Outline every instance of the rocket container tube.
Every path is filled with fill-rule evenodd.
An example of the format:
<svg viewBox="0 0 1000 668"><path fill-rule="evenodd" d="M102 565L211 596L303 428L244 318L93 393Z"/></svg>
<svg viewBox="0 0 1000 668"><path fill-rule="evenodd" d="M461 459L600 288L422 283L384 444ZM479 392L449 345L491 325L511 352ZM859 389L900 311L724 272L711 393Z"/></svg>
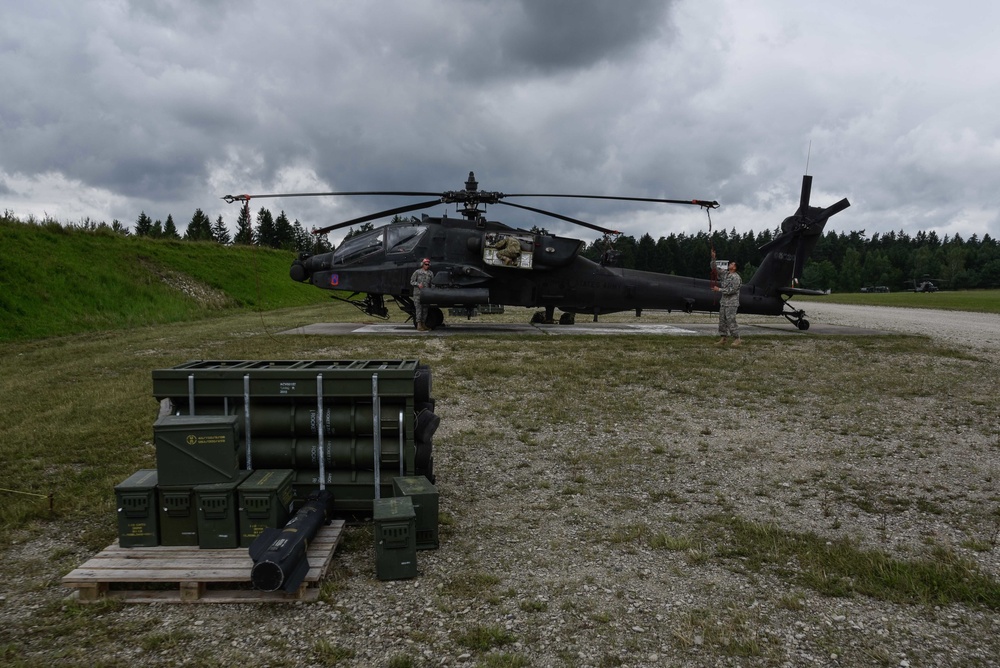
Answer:
<svg viewBox="0 0 1000 668"><path fill-rule="evenodd" d="M317 436L321 427L327 436L337 434L372 435L374 422L370 397L359 400L341 400L325 397L321 423L317 418L317 403L314 397L310 404L299 403L263 403L252 397L249 425L253 438L265 436L294 436L298 437ZM239 417L241 436L246 430L246 420L243 397L218 399L198 399L198 414L203 415L224 415L232 413ZM394 414L399 409L405 409L408 401L395 397L381 397L382 415ZM398 428L395 418L390 415L381 421L382 434L395 434ZM171 398L178 410L187 410L186 406Z"/></svg>
<svg viewBox="0 0 1000 668"><path fill-rule="evenodd" d="M254 460L257 468L268 468L321 469L319 455L320 451L318 439L312 438L291 439L271 438L255 438L254 443ZM341 470L374 470L374 439L370 437L355 438L347 437L326 438L323 450L323 463L326 468ZM398 469L400 465L399 452L396 448L386 448L382 450L380 463L383 468L392 467Z"/></svg>
<svg viewBox="0 0 1000 668"><path fill-rule="evenodd" d="M324 479L327 490L332 492L337 500L338 513L368 515L372 513L372 501L374 497L374 488L375 476L373 471L347 471L327 470ZM296 470L293 479L293 486L296 498L303 499L310 493L319 489L319 476L317 470ZM391 497L393 493L392 479L396 474L396 467L387 467L381 473L380 495L384 498Z"/></svg>

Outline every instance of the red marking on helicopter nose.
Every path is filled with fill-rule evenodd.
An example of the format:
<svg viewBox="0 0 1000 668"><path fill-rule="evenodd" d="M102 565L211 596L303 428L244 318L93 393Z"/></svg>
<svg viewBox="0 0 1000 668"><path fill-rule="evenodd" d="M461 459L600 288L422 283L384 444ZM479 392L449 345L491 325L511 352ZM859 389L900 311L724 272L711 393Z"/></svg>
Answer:
<svg viewBox="0 0 1000 668"><path fill-rule="evenodd" d="M330 279L330 284L333 286L338 286L339 282L339 275L335 273L336 274L331 274Z"/></svg>

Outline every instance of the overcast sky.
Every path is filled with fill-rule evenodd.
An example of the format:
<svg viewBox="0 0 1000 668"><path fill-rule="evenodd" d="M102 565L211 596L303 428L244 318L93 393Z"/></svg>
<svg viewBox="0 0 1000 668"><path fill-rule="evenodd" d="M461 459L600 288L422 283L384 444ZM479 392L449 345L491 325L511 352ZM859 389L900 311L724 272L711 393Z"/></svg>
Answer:
<svg viewBox="0 0 1000 668"><path fill-rule="evenodd" d="M335 0L324 1L178 0L5 0L0 29L0 206L20 217L49 215L63 222L118 219L132 228L141 210L156 220L171 214L182 232L197 207L234 227L239 207L221 201L223 194L359 190L458 190L473 169L482 189L514 193L566 193L719 200L723 207L711 213L713 229L772 230L796 207L802 173L814 175L812 204L826 206L848 196L853 206L833 218L828 230L1000 236L1000 46L1000 3L991 1L765 0ZM694 207L519 198L520 202L638 235L707 231L706 214ZM420 199L360 197L253 201L311 228ZM489 218L593 239L598 234L502 206L491 206ZM426 213L454 212L443 205Z"/></svg>

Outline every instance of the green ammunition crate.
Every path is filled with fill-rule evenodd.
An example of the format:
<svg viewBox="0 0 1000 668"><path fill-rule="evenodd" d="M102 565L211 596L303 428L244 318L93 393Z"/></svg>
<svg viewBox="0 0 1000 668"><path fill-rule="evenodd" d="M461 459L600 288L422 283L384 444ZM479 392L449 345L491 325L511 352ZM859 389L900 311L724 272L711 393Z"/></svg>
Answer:
<svg viewBox="0 0 1000 668"><path fill-rule="evenodd" d="M158 478L156 469L144 469L135 473L119 484L115 486L119 544L122 547L143 547L159 545L156 496Z"/></svg>
<svg viewBox="0 0 1000 668"><path fill-rule="evenodd" d="M395 580L412 578L417 575L415 530L415 514L411 497L392 497L373 500L373 516L375 533L376 573L379 580Z"/></svg>
<svg viewBox="0 0 1000 668"><path fill-rule="evenodd" d="M171 546L191 546L198 545L198 529L196 507L194 501L193 485L184 486L160 486L158 491L159 507L160 541L162 545Z"/></svg>
<svg viewBox="0 0 1000 668"><path fill-rule="evenodd" d="M236 480L239 469L239 428L237 416L186 416L169 415L159 418L154 424L154 439L160 484L172 486L220 483L228 483Z"/></svg>
<svg viewBox="0 0 1000 668"><path fill-rule="evenodd" d="M238 500L237 488L251 475L249 471L240 471L236 481L201 485L194 486L195 501L197 509L198 543L199 547L205 549L222 549L239 547L240 542Z"/></svg>
<svg viewBox="0 0 1000 668"><path fill-rule="evenodd" d="M294 474L293 469L260 469L252 473L249 478L238 487L240 542L240 547L247 547L267 528L282 529L291 515L293 497L293 489L292 485Z"/></svg>
<svg viewBox="0 0 1000 668"><path fill-rule="evenodd" d="M438 527L439 497L437 488L424 476L394 477L393 484L395 497L409 497L412 501L415 513L415 537L417 550L434 549L439 548Z"/></svg>

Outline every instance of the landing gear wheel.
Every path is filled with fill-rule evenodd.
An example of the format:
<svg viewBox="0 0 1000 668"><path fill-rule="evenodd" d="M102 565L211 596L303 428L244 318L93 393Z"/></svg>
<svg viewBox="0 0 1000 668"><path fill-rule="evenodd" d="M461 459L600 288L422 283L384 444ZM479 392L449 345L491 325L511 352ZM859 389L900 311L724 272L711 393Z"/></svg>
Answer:
<svg viewBox="0 0 1000 668"><path fill-rule="evenodd" d="M438 307L428 307L425 319L425 325L430 329L435 329L439 327L443 324L444 318L442 310Z"/></svg>
<svg viewBox="0 0 1000 668"><path fill-rule="evenodd" d="M562 325L575 325L575 313L562 313L558 322Z"/></svg>
<svg viewBox="0 0 1000 668"><path fill-rule="evenodd" d="M531 324L543 324L545 321L545 315L543 311L537 311L532 314L530 321Z"/></svg>
<svg viewBox="0 0 1000 668"><path fill-rule="evenodd" d="M810 325L809 321L804 319L799 319L796 324L799 330L804 331L808 330Z"/></svg>

